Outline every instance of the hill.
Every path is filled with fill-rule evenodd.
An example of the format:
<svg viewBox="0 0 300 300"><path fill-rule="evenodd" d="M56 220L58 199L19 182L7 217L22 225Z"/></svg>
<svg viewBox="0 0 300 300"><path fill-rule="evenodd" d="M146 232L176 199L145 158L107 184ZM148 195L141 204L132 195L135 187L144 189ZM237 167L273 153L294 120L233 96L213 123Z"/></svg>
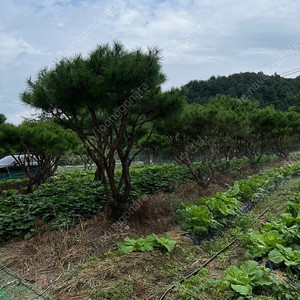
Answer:
<svg viewBox="0 0 300 300"><path fill-rule="evenodd" d="M246 97L254 100L258 100L261 104L261 106L266 106L272 104L277 109L285 110L294 104L292 98L293 98L300 93L300 76L293 78L285 78L275 73L274 75L270 76L261 72L257 73L249 72L238 73L227 76L210 77L208 80L195 80L191 81L184 86L188 88L187 103L196 103L203 104L207 103L210 98L215 96L218 94L223 94L238 98Z"/></svg>

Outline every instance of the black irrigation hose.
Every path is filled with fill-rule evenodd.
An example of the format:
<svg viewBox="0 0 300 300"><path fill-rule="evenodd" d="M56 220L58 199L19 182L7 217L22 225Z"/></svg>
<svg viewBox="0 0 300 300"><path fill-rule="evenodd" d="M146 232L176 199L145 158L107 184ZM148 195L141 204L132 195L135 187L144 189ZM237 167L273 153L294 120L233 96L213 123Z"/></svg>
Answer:
<svg viewBox="0 0 300 300"><path fill-rule="evenodd" d="M206 266L212 261L220 254L226 250L233 244L235 243L237 239L235 238L233 241L224 248L218 252L213 256L206 262L198 268L196 269L192 272L179 281L168 288L165 292L160 299L161 300L165 299L165 297L173 288L182 283L189 278L196 274L203 268Z"/></svg>
<svg viewBox="0 0 300 300"><path fill-rule="evenodd" d="M212 256L209 260L199 267L189 274L179 281L169 287L164 293L159 300L164 300L167 294L174 288L178 285L182 283L189 278L196 274L202 269L210 263L218 256L225 251L238 240L235 238L225 247L221 250ZM281 200L281 198L280 198L268 207L253 221L251 225L252 225L255 223L271 209L269 208L271 208ZM242 232L243 234L249 230L247 229ZM238 245L236 245L235 249Z"/></svg>

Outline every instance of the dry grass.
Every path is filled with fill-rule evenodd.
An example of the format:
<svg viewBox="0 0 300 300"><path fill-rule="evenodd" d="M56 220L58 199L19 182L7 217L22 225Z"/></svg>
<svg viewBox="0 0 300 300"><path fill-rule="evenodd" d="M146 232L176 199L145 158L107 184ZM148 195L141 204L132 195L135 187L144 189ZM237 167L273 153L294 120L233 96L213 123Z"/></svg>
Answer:
<svg viewBox="0 0 300 300"><path fill-rule="evenodd" d="M42 289L46 289L50 283L54 281L61 273L72 269L81 262L83 262L91 255L97 252L103 252L107 250L111 244L118 240L122 240L125 236L134 234L127 226L122 227L118 230L114 230L110 228L110 222L106 220L103 215L99 215L93 219L82 223L73 228L55 231L51 231L41 234L36 235L28 240L15 240L8 243L0 248L1 262L22 276ZM105 234L109 229L112 234Z"/></svg>
<svg viewBox="0 0 300 300"><path fill-rule="evenodd" d="M197 251L199 247L193 246L190 239L182 235L183 231L173 231L168 233L171 239L177 241L177 246L172 254L168 255L163 254L159 251L155 251L146 253L136 252L125 255L117 252L116 249L105 254L99 255L85 264L82 270L79 269L75 276L71 273L62 278L56 286L54 293L55 299L76 299L78 296L78 290L83 291L81 295L82 299L89 299L89 298L82 298L87 295L84 291L88 291L106 289L118 282L123 281L131 283L134 289L130 294L130 299L157 299L159 294L179 275L177 270L185 270L187 255L183 254L187 252L191 255Z"/></svg>

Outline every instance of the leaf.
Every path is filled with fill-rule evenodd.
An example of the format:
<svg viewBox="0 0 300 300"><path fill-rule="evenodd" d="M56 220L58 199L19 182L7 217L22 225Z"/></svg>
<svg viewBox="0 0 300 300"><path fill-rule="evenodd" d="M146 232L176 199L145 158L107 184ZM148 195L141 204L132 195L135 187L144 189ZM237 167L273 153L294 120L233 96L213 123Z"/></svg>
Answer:
<svg viewBox="0 0 300 300"><path fill-rule="evenodd" d="M251 260L244 262L240 267L240 269L246 273L250 274L256 271L258 266L260 265L255 261Z"/></svg>
<svg viewBox="0 0 300 300"><path fill-rule="evenodd" d="M24 239L26 240L33 236L35 232L33 231L28 232L26 235L25 233Z"/></svg>
<svg viewBox="0 0 300 300"><path fill-rule="evenodd" d="M122 243L117 243L118 246L121 252L125 254L132 252L134 249L134 247L132 246L127 246Z"/></svg>
<svg viewBox="0 0 300 300"><path fill-rule="evenodd" d="M279 264L283 262L284 261L284 257L283 256L278 249L275 249L271 251L268 256L270 260L276 264Z"/></svg>
<svg viewBox="0 0 300 300"><path fill-rule="evenodd" d="M271 271L260 265L256 262L251 260L243 263L240 267L234 266L229 267L225 271L225 275L227 280L230 284L231 288L237 293L244 296L248 296L252 294L252 289L256 287L269 286L273 284L275 279L270 275ZM236 295L234 293L233 297L237 298Z"/></svg>
<svg viewBox="0 0 300 300"><path fill-rule="evenodd" d="M124 240L124 244L128 246L133 246L134 243L133 240L132 240L128 237L127 236Z"/></svg>
<svg viewBox="0 0 300 300"><path fill-rule="evenodd" d="M247 296L252 294L252 287L249 285L236 285L232 284L231 287L234 290L240 294L243 295Z"/></svg>
<svg viewBox="0 0 300 300"><path fill-rule="evenodd" d="M269 253L269 259L275 263L278 264L284 262L285 265L289 267L292 266L300 266L300 250L294 250L291 248L285 247L281 245L276 245L277 249L275 249Z"/></svg>
<svg viewBox="0 0 300 300"><path fill-rule="evenodd" d="M173 241L168 238L170 237L164 237L159 239L159 243L165 248L166 248L168 252L172 252L176 245L176 241Z"/></svg>
<svg viewBox="0 0 300 300"><path fill-rule="evenodd" d="M271 250L278 244L280 244L284 243L284 242L277 230L266 231L268 232L256 230L251 229L248 233L249 241L249 253L255 257L261 257L268 253Z"/></svg>
<svg viewBox="0 0 300 300"><path fill-rule="evenodd" d="M235 284L246 284L250 282L250 279L245 272L236 266L231 266L225 270L225 275L228 281Z"/></svg>
<svg viewBox="0 0 300 300"><path fill-rule="evenodd" d="M272 282L269 277L266 278L262 276L263 277L259 277L259 279L257 279L256 283L261 286L267 285L266 286L272 285Z"/></svg>
<svg viewBox="0 0 300 300"><path fill-rule="evenodd" d="M154 250L153 249L153 248L150 244L146 243L145 244L139 247L139 250L143 252L146 252Z"/></svg>

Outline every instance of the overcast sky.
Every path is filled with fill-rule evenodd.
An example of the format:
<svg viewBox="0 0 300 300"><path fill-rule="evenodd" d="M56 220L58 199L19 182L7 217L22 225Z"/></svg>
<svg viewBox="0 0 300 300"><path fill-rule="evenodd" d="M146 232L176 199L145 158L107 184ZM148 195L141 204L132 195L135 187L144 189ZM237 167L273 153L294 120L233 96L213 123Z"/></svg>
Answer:
<svg viewBox="0 0 300 300"><path fill-rule="evenodd" d="M213 75L227 75L238 72L251 71L262 71L268 74L280 74L300 67L300 0L201 0L197 1L181 0L158 1L144 0L119 0L103 1L69 0L65 1L53 0L0 0L0 112L6 115L9 122L17 123L32 112L19 101L19 93L24 90L26 79L36 75L37 71L43 67L53 65L56 59L80 53L86 55L98 45L116 40L121 42L129 49L139 47L158 46L163 52L163 70L167 76L168 80L164 87L180 86L194 79L206 79ZM288 76L293 77L300 75L299 71Z"/></svg>

